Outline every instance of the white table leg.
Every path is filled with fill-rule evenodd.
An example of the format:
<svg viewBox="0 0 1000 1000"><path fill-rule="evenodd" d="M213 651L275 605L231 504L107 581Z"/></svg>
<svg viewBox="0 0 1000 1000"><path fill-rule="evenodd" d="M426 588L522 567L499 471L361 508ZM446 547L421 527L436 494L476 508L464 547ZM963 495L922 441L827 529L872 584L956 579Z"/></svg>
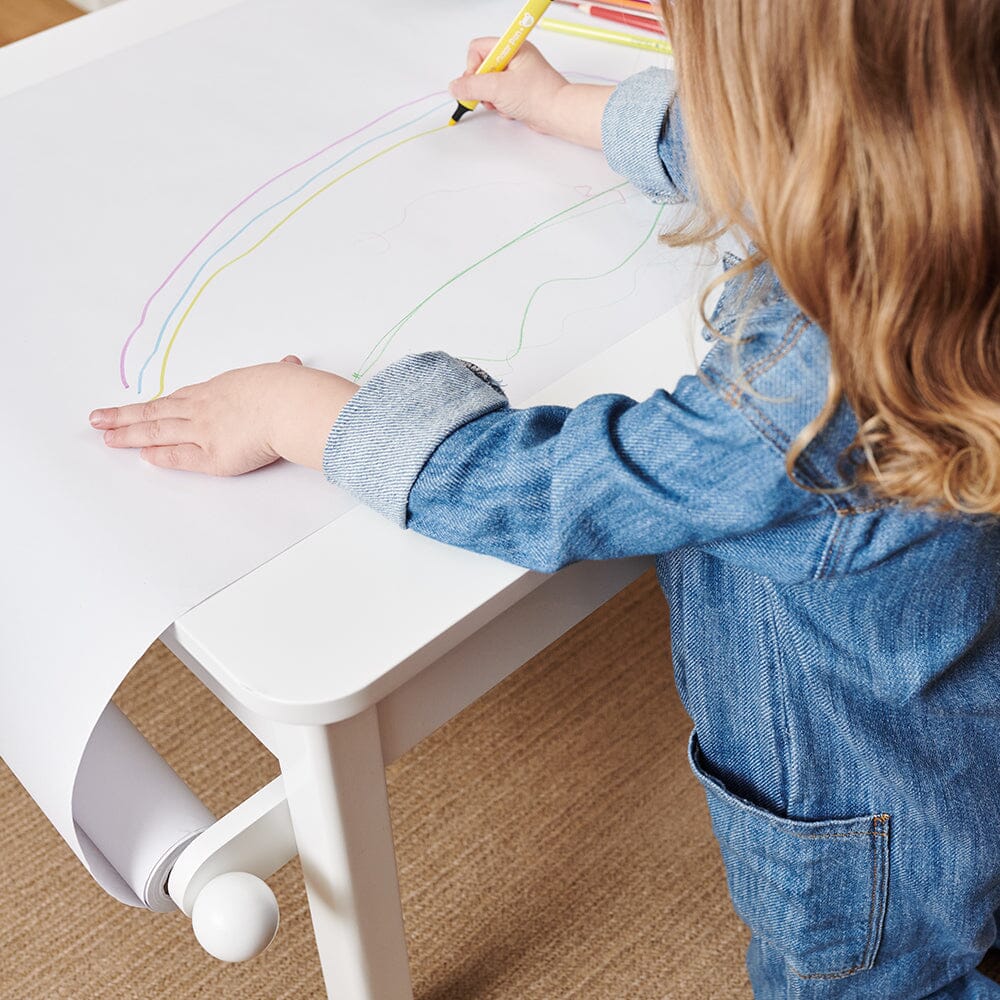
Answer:
<svg viewBox="0 0 1000 1000"><path fill-rule="evenodd" d="M329 1000L412 1000L412 995L376 708L372 707L345 721L326 726L278 726L279 759Z"/></svg>

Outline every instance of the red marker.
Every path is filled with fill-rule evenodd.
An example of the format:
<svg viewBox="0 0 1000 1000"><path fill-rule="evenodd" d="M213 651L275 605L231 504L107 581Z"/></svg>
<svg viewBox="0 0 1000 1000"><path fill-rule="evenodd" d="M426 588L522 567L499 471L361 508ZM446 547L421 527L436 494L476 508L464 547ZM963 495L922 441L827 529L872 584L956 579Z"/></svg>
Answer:
<svg viewBox="0 0 1000 1000"><path fill-rule="evenodd" d="M603 6L608 7L612 7L630 10L646 14L650 16L656 16L655 9L648 0L603 0ZM578 6L580 0L559 0L559 2L567 3L573 6Z"/></svg>
<svg viewBox="0 0 1000 1000"><path fill-rule="evenodd" d="M589 15L658 34L665 35L663 28L657 19L623 10L610 9L590 3L580 3L576 4L578 10Z"/></svg>

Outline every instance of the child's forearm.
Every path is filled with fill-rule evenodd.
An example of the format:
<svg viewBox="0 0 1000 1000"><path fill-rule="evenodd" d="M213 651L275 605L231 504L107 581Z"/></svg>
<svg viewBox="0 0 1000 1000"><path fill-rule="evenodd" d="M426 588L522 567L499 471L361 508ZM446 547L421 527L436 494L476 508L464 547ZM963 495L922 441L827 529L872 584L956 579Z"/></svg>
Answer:
<svg viewBox="0 0 1000 1000"><path fill-rule="evenodd" d="M602 150L601 126L604 110L615 87L567 83L558 91L552 103L551 114L541 125L541 130L551 135L597 150Z"/></svg>

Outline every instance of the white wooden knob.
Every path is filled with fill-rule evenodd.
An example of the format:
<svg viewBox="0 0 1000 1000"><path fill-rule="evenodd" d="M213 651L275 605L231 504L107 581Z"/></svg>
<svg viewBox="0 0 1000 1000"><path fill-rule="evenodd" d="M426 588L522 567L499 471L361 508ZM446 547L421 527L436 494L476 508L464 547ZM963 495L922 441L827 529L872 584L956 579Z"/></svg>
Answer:
<svg viewBox="0 0 1000 1000"><path fill-rule="evenodd" d="M262 953L274 939L279 923L279 910L274 894L266 882L254 875L244 872L229 872L214 877L202 889L195 900L191 912L194 935L206 952L223 961L230 962L245 961Z"/></svg>

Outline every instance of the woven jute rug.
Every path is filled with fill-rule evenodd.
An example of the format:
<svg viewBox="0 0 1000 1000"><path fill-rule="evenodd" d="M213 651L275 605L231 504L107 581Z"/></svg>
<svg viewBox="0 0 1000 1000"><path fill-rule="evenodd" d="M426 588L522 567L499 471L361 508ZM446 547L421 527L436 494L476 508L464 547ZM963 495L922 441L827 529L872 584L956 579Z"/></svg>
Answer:
<svg viewBox="0 0 1000 1000"><path fill-rule="evenodd" d="M388 768L387 779L415 996L421 1000L491 1000L747 998L751 995L743 967L746 933L731 909L701 790L687 766L684 746L690 725L673 690L666 638L666 607L650 573ZM281 928L267 953L243 965L222 964L200 951L186 918L130 909L108 898L93 882L5 767L0 778L0 992L4 1000L124 1000L218 998L321 998L325 995L297 860L270 879L281 908ZM163 646L156 644L126 679L114 700L217 816L233 807L279 773L274 759Z"/></svg>

